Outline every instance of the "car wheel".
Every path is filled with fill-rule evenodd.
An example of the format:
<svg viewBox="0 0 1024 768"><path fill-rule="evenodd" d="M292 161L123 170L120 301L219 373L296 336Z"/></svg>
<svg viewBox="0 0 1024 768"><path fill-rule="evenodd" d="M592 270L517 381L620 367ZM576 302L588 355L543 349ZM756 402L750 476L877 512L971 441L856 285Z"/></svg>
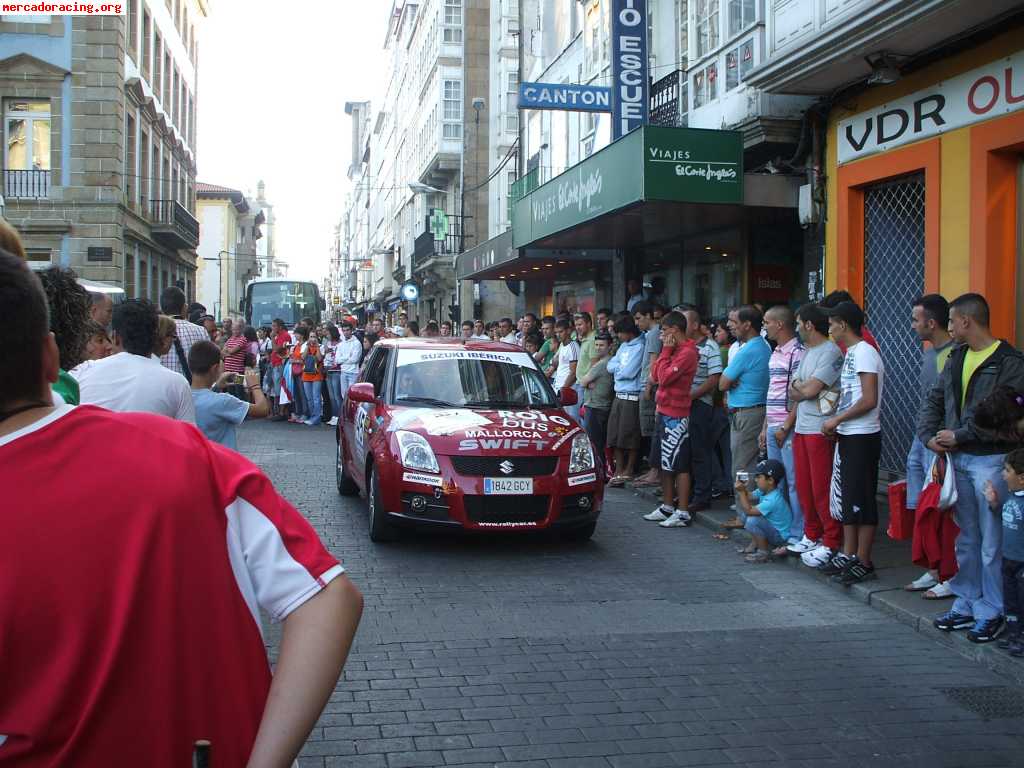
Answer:
<svg viewBox="0 0 1024 768"><path fill-rule="evenodd" d="M359 489L355 482L348 474L344 464L343 449L340 439L337 444L336 461L336 482L338 493L343 496L349 496L356 495Z"/></svg>
<svg viewBox="0 0 1024 768"><path fill-rule="evenodd" d="M375 466L371 464L370 475L367 485L367 500L369 515L369 537L372 542L385 542L394 540L397 536L397 532L394 526L387 518L386 514L381 507L379 480Z"/></svg>
<svg viewBox="0 0 1024 768"><path fill-rule="evenodd" d="M596 529L597 522L595 521L580 527L570 529L562 533L562 538L567 541L572 542L584 542L590 540Z"/></svg>

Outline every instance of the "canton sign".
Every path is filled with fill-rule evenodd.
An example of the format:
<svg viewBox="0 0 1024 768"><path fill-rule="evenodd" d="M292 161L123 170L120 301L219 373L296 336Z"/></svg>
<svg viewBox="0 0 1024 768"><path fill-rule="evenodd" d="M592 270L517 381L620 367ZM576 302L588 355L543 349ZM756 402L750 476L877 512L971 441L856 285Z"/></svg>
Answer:
<svg viewBox="0 0 1024 768"><path fill-rule="evenodd" d="M520 84L518 106L525 109L604 112L611 111L611 88L570 84L558 84L534 82L525 82Z"/></svg>
<svg viewBox="0 0 1024 768"><path fill-rule="evenodd" d="M612 63L613 67L612 108L612 136L614 140L647 123L649 106L649 82L647 44L648 29L646 0L612 0Z"/></svg>

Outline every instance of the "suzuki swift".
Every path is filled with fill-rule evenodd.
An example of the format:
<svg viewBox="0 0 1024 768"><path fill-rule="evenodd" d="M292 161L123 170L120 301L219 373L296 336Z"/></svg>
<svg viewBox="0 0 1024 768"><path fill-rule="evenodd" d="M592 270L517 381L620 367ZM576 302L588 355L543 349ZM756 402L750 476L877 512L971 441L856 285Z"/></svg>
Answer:
<svg viewBox="0 0 1024 768"><path fill-rule="evenodd" d="M375 344L356 383L349 389L337 428L336 486L343 496L363 492L368 503L370 540L383 541L394 538L402 526L427 526L478 531L557 530L574 539L584 540L592 537L603 501L603 476L587 433L561 407L576 403L576 393L570 389L557 395L530 355L514 345L459 339L392 339Z"/></svg>

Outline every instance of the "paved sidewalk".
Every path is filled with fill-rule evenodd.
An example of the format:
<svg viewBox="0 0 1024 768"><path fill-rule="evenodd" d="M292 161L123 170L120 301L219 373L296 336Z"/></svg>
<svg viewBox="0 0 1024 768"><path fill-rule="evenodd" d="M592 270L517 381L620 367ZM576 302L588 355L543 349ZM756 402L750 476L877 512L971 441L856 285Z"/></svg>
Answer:
<svg viewBox="0 0 1024 768"><path fill-rule="evenodd" d="M386 546L369 543L364 501L339 498L334 487L332 429L252 422L240 429L240 448L269 472L281 491L310 519L366 596L365 616L348 667L300 759L301 768L447 766L478 768L653 768L691 765L835 766L1024 766L1024 690L845 594L784 566L750 566L701 528L664 530L639 518L652 507L628 491L611 491L593 542L576 546L541 536L471 538L418 534ZM267 645L274 654L279 632L271 626Z"/></svg>

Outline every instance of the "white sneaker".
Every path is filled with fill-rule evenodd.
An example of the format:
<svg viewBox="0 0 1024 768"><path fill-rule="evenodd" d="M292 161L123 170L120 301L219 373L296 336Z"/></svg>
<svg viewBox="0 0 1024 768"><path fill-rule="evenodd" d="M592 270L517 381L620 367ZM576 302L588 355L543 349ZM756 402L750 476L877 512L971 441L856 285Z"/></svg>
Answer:
<svg viewBox="0 0 1024 768"><path fill-rule="evenodd" d="M905 591L925 591L934 587L939 583L932 575L927 571L905 587Z"/></svg>
<svg viewBox="0 0 1024 768"><path fill-rule="evenodd" d="M735 503L730 505L729 510L734 513L737 512L737 506Z"/></svg>
<svg viewBox="0 0 1024 768"><path fill-rule="evenodd" d="M790 553L794 554L801 555L814 549L820 545L820 542L813 541L804 535L800 541L788 545L786 548Z"/></svg>
<svg viewBox="0 0 1024 768"><path fill-rule="evenodd" d="M338 416L337 418L336 416L331 418L329 422L328 422L330 426L337 426L338 420Z"/></svg>
<svg viewBox="0 0 1024 768"><path fill-rule="evenodd" d="M659 522L659 526L663 528L684 527L688 527L691 523L692 518L688 511L676 509L668 518L661 522Z"/></svg>
<svg viewBox="0 0 1024 768"><path fill-rule="evenodd" d="M648 514L643 516L644 520L655 522L661 522L669 519L670 515L665 514L665 509L662 505L655 509L655 510Z"/></svg>
<svg viewBox="0 0 1024 768"><path fill-rule="evenodd" d="M827 563L833 554L833 550L823 544L801 555L801 561L805 566L815 568L819 567Z"/></svg>

